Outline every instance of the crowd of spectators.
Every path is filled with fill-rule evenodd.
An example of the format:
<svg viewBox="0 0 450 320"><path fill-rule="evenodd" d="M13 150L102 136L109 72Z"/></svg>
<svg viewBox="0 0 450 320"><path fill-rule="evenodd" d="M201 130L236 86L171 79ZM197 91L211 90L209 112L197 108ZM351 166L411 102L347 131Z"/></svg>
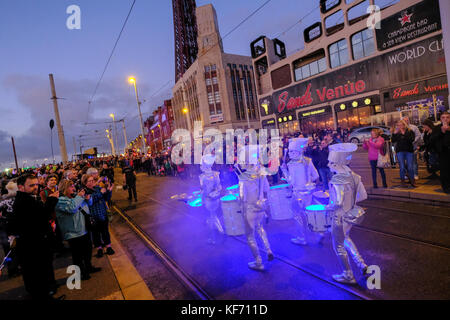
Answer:
<svg viewBox="0 0 450 320"><path fill-rule="evenodd" d="M54 276L53 262L55 255L70 251L74 265L78 266L81 273L81 280L85 281L91 279L91 274L102 271L91 263L93 247L97 250L96 258L100 258L105 254L111 255L115 253L112 247L109 232L109 204L114 186L114 166L118 158L109 157L101 159L86 160L68 164L44 165L39 168L25 170L10 176L2 176L2 199L0 203L0 239L5 255L7 255L6 266L9 278L22 275L25 288L32 299L45 300L54 299L58 286ZM64 247L67 242L68 248Z"/></svg>

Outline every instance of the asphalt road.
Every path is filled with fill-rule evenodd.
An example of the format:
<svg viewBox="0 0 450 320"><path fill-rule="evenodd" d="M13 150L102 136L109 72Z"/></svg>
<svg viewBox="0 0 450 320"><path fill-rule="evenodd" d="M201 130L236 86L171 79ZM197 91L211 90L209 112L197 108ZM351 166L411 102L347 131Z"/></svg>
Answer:
<svg viewBox="0 0 450 320"><path fill-rule="evenodd" d="M330 236L326 236L322 245L318 241L318 236L313 233L308 234L309 246L295 246L288 241L297 229L293 220L277 221L271 220L265 226L275 257L274 261L266 263L266 271L256 272L246 268L252 257L244 237L221 236L217 244L213 245L207 243L206 211L202 208L191 208L182 202L170 200L171 195L198 190L198 181L185 181L172 177L149 177L144 174L138 174L138 202L127 202L127 192L116 191L114 197L116 206L125 213L187 274L211 297L218 299L260 300L275 299L450 299L450 214L448 209L386 200L369 200L363 204L368 210L363 224L352 229L351 236L368 264L379 266L381 271L381 289L368 289L364 278L355 270L355 275L358 279L358 286L349 286L333 283L331 274L341 272L332 248ZM174 276L167 272L155 256L131 230L117 216L113 228L141 274L157 299L189 299L194 297Z"/></svg>

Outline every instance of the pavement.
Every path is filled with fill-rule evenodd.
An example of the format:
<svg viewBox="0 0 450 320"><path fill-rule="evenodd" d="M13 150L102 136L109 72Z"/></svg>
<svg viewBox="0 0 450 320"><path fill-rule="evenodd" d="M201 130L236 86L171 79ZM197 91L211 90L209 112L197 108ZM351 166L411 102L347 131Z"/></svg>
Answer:
<svg viewBox="0 0 450 320"><path fill-rule="evenodd" d="M450 206L450 194L445 194L438 179L430 180L425 178L431 175L426 171L425 164L419 160L419 178L416 182L417 188L412 188L408 187L402 188L400 185L400 180L399 167L385 169L387 179L388 189L381 188L382 184L380 175L377 169L377 179L379 188L375 189L372 182L371 171L367 156L367 152L359 148L352 158L351 168L362 177L363 182L371 199L394 199L404 201L422 203L428 203L434 205Z"/></svg>

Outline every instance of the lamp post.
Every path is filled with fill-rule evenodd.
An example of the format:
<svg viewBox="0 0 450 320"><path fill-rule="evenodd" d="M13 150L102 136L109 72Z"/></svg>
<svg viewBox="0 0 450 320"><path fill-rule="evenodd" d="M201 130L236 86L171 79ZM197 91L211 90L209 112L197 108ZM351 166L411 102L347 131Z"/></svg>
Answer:
<svg viewBox="0 0 450 320"><path fill-rule="evenodd" d="M191 132L191 125L189 113L187 97L186 92L185 85L183 84L182 92L184 108L183 107L182 111L186 116L187 124L189 132Z"/></svg>
<svg viewBox="0 0 450 320"><path fill-rule="evenodd" d="M140 119L140 123L142 138L142 149L144 153L146 153L145 136L143 126L143 122L141 110L141 103L139 99L138 93L136 80L134 77L130 77L129 80L129 82L133 84L135 89L136 98L137 102L139 115Z"/></svg>
<svg viewBox="0 0 450 320"><path fill-rule="evenodd" d="M111 145L112 153L114 155L116 154L115 151L114 141L111 134L110 135L110 130L106 129L107 137L108 138Z"/></svg>
<svg viewBox="0 0 450 320"><path fill-rule="evenodd" d="M118 148L119 146L117 136L117 129L115 120L115 116L112 112L110 115L111 118L112 116L114 127L114 134L115 144Z"/></svg>

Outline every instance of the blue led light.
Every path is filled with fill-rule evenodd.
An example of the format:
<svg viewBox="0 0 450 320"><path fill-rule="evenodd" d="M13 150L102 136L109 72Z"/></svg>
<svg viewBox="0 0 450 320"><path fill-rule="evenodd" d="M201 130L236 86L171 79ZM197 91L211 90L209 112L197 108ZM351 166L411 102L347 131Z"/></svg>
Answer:
<svg viewBox="0 0 450 320"><path fill-rule="evenodd" d="M236 201L237 200L237 196L232 194L228 195L227 195L221 198L221 201L226 202L232 201Z"/></svg>
<svg viewBox="0 0 450 320"><path fill-rule="evenodd" d="M202 205L202 200L201 198L197 198L193 200L188 202L188 205L192 207L201 207Z"/></svg>
<svg viewBox="0 0 450 320"><path fill-rule="evenodd" d="M291 186L288 184L281 184L283 185L278 185L270 187L271 190L279 189L281 188L285 188Z"/></svg>
<svg viewBox="0 0 450 320"><path fill-rule="evenodd" d="M313 211L324 211L326 206L322 205L316 204L318 205L313 205L306 207L306 210Z"/></svg>

